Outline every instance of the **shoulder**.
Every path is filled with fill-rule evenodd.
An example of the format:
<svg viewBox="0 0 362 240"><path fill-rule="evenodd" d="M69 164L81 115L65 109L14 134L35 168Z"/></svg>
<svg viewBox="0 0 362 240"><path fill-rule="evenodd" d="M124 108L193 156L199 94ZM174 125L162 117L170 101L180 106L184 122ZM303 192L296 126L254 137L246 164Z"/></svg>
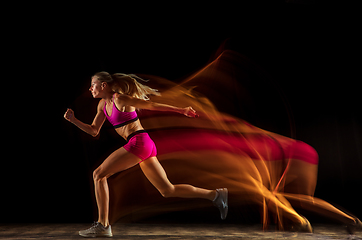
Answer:
<svg viewBox="0 0 362 240"><path fill-rule="evenodd" d="M122 99L120 100L125 99L131 99L132 97L128 95L117 93L116 93L113 95L115 99Z"/></svg>
<svg viewBox="0 0 362 240"><path fill-rule="evenodd" d="M99 111L103 111L104 106L105 104L105 100L103 99L101 99L98 104L97 109Z"/></svg>
<svg viewBox="0 0 362 240"><path fill-rule="evenodd" d="M146 108L148 108L151 102L149 101L144 100L132 97L128 95L118 94L119 95L115 96L115 102L117 103L117 107L121 106L128 107L132 107L141 109ZM132 111L134 110L129 110Z"/></svg>
<svg viewBox="0 0 362 240"><path fill-rule="evenodd" d="M114 98L118 103L122 103L122 105L127 105L127 103L133 102L131 101L135 99L134 98L128 95L116 93L114 94Z"/></svg>

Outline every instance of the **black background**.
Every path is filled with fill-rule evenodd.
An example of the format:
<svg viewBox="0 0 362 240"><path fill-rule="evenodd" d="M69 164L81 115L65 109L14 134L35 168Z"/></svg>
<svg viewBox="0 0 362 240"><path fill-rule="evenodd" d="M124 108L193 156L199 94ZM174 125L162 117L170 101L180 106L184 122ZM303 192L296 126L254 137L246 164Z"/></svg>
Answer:
<svg viewBox="0 0 362 240"><path fill-rule="evenodd" d="M1 222L87 222L93 220L92 207L94 203L90 182L92 171L102 160L107 148L105 140L94 140L63 119L63 115L68 107L76 108L76 116L86 122L91 122L94 115L96 102L87 91L92 74L98 71L153 74L177 81L197 70L213 59L221 45L247 56L264 70L278 97L284 100L286 112L290 114L292 121L285 115L266 114L263 108L256 109L254 116L241 116L237 111L229 113L247 120L257 126L305 141L316 149L320 155L319 178L315 196L339 205L360 217L362 213L359 200L362 165L362 143L360 107L360 38L358 28L358 15L354 14L353 7L339 4L310 1L315 4L298 4L294 1L276 1L266 5L257 1L252 5L209 4L205 5L184 4L137 6L88 6L65 6L53 4L48 6L14 6L12 19L15 23L7 26L4 33L4 44L2 89L7 93L3 95L2 113L5 142L2 159ZM260 96L261 101L269 102L269 96ZM219 105L219 111L228 111L223 107Z"/></svg>

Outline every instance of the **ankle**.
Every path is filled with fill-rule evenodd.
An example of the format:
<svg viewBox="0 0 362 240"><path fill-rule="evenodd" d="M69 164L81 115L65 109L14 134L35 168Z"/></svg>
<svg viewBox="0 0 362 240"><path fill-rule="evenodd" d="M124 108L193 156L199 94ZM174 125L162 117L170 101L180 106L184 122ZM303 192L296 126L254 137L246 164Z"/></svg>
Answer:
<svg viewBox="0 0 362 240"><path fill-rule="evenodd" d="M215 190L215 195L212 200L214 202L219 196L219 192Z"/></svg>
<svg viewBox="0 0 362 240"><path fill-rule="evenodd" d="M103 227L107 228L109 226L109 222L108 221L106 222L107 221L102 221L98 220L98 223L102 224Z"/></svg>

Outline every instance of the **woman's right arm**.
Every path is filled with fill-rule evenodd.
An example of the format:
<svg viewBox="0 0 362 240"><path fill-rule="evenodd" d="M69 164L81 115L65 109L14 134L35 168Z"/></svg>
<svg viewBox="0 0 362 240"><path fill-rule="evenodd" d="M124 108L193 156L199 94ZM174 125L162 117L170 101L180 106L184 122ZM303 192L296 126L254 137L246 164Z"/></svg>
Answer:
<svg viewBox="0 0 362 240"><path fill-rule="evenodd" d="M67 109L66 113L64 114L64 118L75 125L82 130L87 133L94 137L98 135L100 130L102 126L105 121L106 117L103 111L103 106L104 104L102 100L101 100L98 105L97 109L97 113L91 125L83 123L83 122L74 117L74 111L71 109Z"/></svg>

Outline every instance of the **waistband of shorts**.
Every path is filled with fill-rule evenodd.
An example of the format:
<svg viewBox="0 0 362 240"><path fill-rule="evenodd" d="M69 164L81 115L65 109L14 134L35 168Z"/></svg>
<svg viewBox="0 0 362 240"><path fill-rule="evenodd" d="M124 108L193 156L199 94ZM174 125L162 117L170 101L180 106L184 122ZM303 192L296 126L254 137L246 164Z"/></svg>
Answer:
<svg viewBox="0 0 362 240"><path fill-rule="evenodd" d="M145 130L140 130L136 131L130 134L127 138L127 142L129 142L131 138L138 134L143 133L147 133L147 131Z"/></svg>

